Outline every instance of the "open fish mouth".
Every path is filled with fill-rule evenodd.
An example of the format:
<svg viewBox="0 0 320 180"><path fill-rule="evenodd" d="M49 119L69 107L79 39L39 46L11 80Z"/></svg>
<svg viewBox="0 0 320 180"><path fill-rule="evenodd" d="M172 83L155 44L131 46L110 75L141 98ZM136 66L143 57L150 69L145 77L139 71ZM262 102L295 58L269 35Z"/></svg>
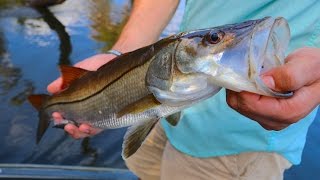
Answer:
<svg viewBox="0 0 320 180"><path fill-rule="evenodd" d="M287 21L283 18L277 18L267 17L262 19L254 20L233 24L182 33L179 37L179 41L176 46L174 57L175 62L173 67L169 72L173 75L165 83L159 84L161 78L156 81L147 81L149 89L161 103L165 103L171 106L178 106L191 103L211 96L218 92L223 87L237 92L246 91L268 96L279 97L279 98L292 96L293 92L276 92L265 85L261 78L264 73L274 68L284 64L285 52L289 43L290 35L290 31ZM161 65L156 65L153 72L159 72L149 76L152 77L161 77L163 73L159 71Z"/></svg>
<svg viewBox="0 0 320 180"><path fill-rule="evenodd" d="M210 78L215 84L237 92L242 91L247 91L264 95L278 97L288 97L292 96L292 92L276 92L265 85L260 76L271 69L284 64L285 52L289 43L290 37L290 30L287 21L283 18L277 18L267 17L262 19L249 21L237 24L225 31L229 32L234 35L235 38L231 45L222 52L219 61L216 61L219 66L217 73Z"/></svg>
<svg viewBox="0 0 320 180"><path fill-rule="evenodd" d="M289 43L290 37L290 32L289 27L287 23L284 18L267 18L258 24L254 29L252 34L252 38L250 44L249 57L250 65L249 78L255 81L258 89L268 95L284 97L291 96L293 92L283 93L276 92L266 86L261 79L260 75L266 72L271 69L284 64L285 52Z"/></svg>

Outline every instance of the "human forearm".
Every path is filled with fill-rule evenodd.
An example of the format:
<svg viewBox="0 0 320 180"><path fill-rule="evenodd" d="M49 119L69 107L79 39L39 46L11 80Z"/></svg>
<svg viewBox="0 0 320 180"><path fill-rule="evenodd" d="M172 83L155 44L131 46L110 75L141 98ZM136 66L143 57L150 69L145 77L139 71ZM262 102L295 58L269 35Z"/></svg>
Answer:
<svg viewBox="0 0 320 180"><path fill-rule="evenodd" d="M117 41L112 48L123 53L134 50L152 43L157 40L160 34L174 13L178 5L179 0L135 0L134 2L132 11L129 19L121 33ZM102 65L108 62L115 57L115 55L109 54L98 54L100 55L93 56L77 63L75 66L89 70L95 70ZM48 92L55 93L61 90L61 78L48 85Z"/></svg>
<svg viewBox="0 0 320 180"><path fill-rule="evenodd" d="M179 0L135 0L134 2L132 11L129 19L121 33L118 40L112 48L122 52L126 52L131 51L136 49L150 44L156 41L159 37L162 31L165 27L173 15L178 5Z"/></svg>

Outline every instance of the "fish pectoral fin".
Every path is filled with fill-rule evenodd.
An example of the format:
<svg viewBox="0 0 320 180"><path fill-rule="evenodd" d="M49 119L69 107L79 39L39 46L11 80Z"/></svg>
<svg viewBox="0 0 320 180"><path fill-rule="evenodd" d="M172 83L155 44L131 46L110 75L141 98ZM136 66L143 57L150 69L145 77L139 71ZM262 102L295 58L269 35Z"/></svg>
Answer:
<svg viewBox="0 0 320 180"><path fill-rule="evenodd" d="M180 111L178 112L177 112L166 117L165 118L167 121L168 122L173 126L176 126L181 118L182 116L182 112Z"/></svg>
<svg viewBox="0 0 320 180"><path fill-rule="evenodd" d="M157 118L158 119L154 119L145 121L142 123L129 127L124 137L124 139L122 147L122 155L123 159L127 159L128 158L136 152L140 147L150 132L153 128L155 124L159 119Z"/></svg>
<svg viewBox="0 0 320 180"><path fill-rule="evenodd" d="M78 79L89 72L91 71L89 71L81 68L70 66L65 65L61 65L59 66L62 78L62 87L68 87L74 80Z"/></svg>
<svg viewBox="0 0 320 180"><path fill-rule="evenodd" d="M37 109L39 111L41 108L45 100L49 97L50 97L49 95L45 94L36 94L28 96L28 99L30 103L31 103L33 107Z"/></svg>
<svg viewBox="0 0 320 180"><path fill-rule="evenodd" d="M143 112L146 110L159 105L162 104L151 94L148 95L142 98L137 101L130 104L126 106L122 109L116 114L118 119L124 115L129 114L135 114Z"/></svg>

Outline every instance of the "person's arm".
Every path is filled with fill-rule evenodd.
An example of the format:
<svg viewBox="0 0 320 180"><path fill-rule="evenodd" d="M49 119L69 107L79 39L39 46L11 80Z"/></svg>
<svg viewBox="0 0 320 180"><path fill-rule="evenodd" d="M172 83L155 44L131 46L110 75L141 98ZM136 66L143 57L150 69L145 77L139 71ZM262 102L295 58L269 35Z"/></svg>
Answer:
<svg viewBox="0 0 320 180"><path fill-rule="evenodd" d="M123 53L128 52L153 43L158 39L161 33L173 15L179 3L179 0L135 0L133 6L129 19L121 33L117 41L114 45L112 49L118 50ZM95 70L115 57L115 55L107 54L100 54L86 59L74 65L89 70ZM91 135L95 135L102 130L92 128L87 124L82 124L79 128L71 124L67 124L64 129L73 137L77 139L85 137ZM47 86L47 90L51 93L56 93L60 91L62 87L61 86L62 83L61 78L59 78ZM63 117L58 113L53 113L53 117L55 121L59 121Z"/></svg>
<svg viewBox="0 0 320 180"><path fill-rule="evenodd" d="M132 12L128 21L124 27L120 36L118 40L112 48L118 50L121 52L126 52L131 51L144 46L148 45L157 41L161 33L172 17L178 5L179 0L143 0L135 0L133 6Z"/></svg>
<svg viewBox="0 0 320 180"><path fill-rule="evenodd" d="M258 122L263 128L270 130L281 130L296 122L297 122L310 113L314 108L320 104L320 48L301 48L290 54L286 59L286 64L280 67L271 70L263 75L264 82L271 88L277 91L294 91L293 97L286 99L280 99L268 97L246 92L241 92L239 93L228 90L227 93L227 101L230 107L247 117Z"/></svg>

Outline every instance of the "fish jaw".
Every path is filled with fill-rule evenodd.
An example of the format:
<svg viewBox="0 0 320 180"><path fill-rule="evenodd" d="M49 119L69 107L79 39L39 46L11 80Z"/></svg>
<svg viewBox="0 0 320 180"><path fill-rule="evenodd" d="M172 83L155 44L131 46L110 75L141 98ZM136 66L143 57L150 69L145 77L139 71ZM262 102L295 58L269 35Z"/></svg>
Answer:
<svg viewBox="0 0 320 180"><path fill-rule="evenodd" d="M287 48L290 40L290 31L289 26L287 22L284 18L275 18L277 19L270 18L264 22L261 26L257 26L253 34L251 43L249 56L250 66L254 71L252 74L248 73L250 78L254 80L258 91L262 94L277 97L291 97L293 94L293 92L277 92L266 86L262 80L260 75L276 67L284 64L285 54ZM261 44L262 41L264 44L260 50L256 50L259 43ZM266 41L259 40L261 36ZM267 37L262 34L268 34L268 37Z"/></svg>
<svg viewBox="0 0 320 180"><path fill-rule="evenodd" d="M289 43L290 37L290 32L288 24L284 18L273 18L269 17L264 19L255 25L251 32L244 37L234 48L229 49L224 52L225 56L220 59L221 64L220 77L216 79L222 84L220 85L235 91L247 91L263 95L277 97L290 97L293 92L285 92L283 93L274 91L265 85L261 78L262 74L276 67L284 64L285 52ZM237 66L231 65L230 59L226 60L224 58L228 58L232 54L237 54L233 51L237 51L241 51L243 61L238 61ZM232 62L237 62L234 56ZM229 77L225 77L227 73Z"/></svg>
<svg viewBox="0 0 320 180"><path fill-rule="evenodd" d="M266 86L263 82L260 76L264 73L273 68L284 64L285 51L288 45L290 37L290 32L288 24L284 18L276 18L266 17L266 18L255 20L208 29L206 31L198 32L195 36L193 32L183 35L176 54L177 67L181 72L186 74L195 73L202 73L208 76L209 83L229 89L238 92L243 91L247 91L263 95L279 97L290 97L293 93L286 93L276 92ZM207 36L213 33L220 33L224 34L219 43L205 43Z"/></svg>

